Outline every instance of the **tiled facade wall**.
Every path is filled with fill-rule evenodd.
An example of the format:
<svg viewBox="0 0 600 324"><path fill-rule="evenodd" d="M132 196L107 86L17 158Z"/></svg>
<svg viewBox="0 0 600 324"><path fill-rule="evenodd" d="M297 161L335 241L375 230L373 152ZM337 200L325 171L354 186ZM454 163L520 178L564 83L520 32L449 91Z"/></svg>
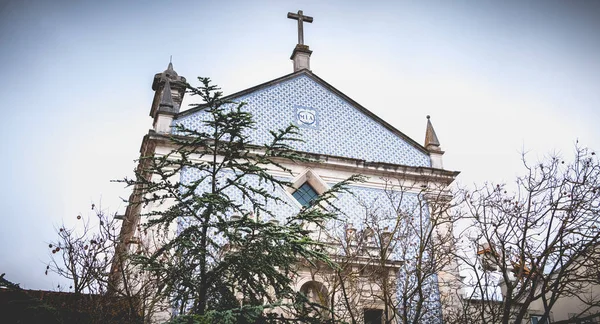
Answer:
<svg viewBox="0 0 600 324"><path fill-rule="evenodd" d="M271 139L269 130L283 129L291 123L299 125L304 143L294 143L295 149L299 151L360 159L370 162L381 162L412 166L430 166L430 159L428 155L420 151L331 92L306 75L300 75L294 78L241 97L235 100L247 103L245 109L253 114L257 125L249 134L256 144L263 144ZM173 121L188 128L199 130L203 129L203 120L209 117L204 113L198 112Z"/></svg>

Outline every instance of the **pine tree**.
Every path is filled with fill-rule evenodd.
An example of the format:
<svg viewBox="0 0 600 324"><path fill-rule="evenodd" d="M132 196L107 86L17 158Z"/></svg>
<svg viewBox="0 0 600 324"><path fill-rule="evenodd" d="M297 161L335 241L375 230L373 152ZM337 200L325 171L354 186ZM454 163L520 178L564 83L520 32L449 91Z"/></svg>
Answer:
<svg viewBox="0 0 600 324"><path fill-rule="evenodd" d="M291 174L285 163L310 159L293 150L292 144L301 140L298 128L292 125L283 130L271 131L272 139L269 143L255 143L246 133L256 125L252 115L244 110L244 104L222 99L222 93L206 78L199 78L201 87L189 87L190 93L201 98L204 103L196 106L204 120L201 129L190 129L178 124L168 142L174 148L167 154L142 157L135 179L124 179L126 183L141 194L140 204L158 206L141 216L146 222L140 232L151 233L156 249L137 256L137 263L162 285L158 292L177 308L178 317L172 323L241 323L298 321L319 322L318 312L309 312L308 308L320 306L308 303L306 297L294 291L292 285L298 262L332 264L320 243L311 238L309 227L318 226L336 217L336 208L327 203L335 194L346 190L347 183L361 178L353 177L334 186L297 214L280 222L265 220L277 218L270 207L285 203L275 191L292 185L283 178L274 176L272 170ZM193 177L180 177L183 173L196 175Z"/></svg>

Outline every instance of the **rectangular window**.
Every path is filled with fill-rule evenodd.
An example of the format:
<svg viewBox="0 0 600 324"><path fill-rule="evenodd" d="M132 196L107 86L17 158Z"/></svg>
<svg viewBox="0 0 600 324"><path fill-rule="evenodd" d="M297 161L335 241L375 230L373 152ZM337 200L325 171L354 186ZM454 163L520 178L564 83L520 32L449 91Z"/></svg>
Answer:
<svg viewBox="0 0 600 324"><path fill-rule="evenodd" d="M379 309L365 309L364 312L364 324L382 324L383 310Z"/></svg>
<svg viewBox="0 0 600 324"><path fill-rule="evenodd" d="M530 320L531 318L531 324L547 324L548 322L547 320L541 321L542 317L542 315L531 315Z"/></svg>
<svg viewBox="0 0 600 324"><path fill-rule="evenodd" d="M296 190L292 195L301 205L305 207L309 206L312 201L315 200L318 195L317 193L311 185L306 182Z"/></svg>

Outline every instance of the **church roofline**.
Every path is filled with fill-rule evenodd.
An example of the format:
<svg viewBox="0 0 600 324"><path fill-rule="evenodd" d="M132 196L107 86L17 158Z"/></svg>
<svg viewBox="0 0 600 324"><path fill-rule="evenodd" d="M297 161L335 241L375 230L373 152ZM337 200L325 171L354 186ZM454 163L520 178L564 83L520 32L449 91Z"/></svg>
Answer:
<svg viewBox="0 0 600 324"><path fill-rule="evenodd" d="M426 148L385 121L352 99L348 96L325 81L309 70L305 69L300 70L252 87L226 96L221 99L226 100L231 100L260 90L267 87L275 85L278 83L286 81L300 75L306 75L311 78L349 103L357 109L383 126L394 134L402 138L408 143L423 153L430 155L430 153ZM200 106L181 112L176 115L175 119L189 115L201 110L206 105L200 105Z"/></svg>

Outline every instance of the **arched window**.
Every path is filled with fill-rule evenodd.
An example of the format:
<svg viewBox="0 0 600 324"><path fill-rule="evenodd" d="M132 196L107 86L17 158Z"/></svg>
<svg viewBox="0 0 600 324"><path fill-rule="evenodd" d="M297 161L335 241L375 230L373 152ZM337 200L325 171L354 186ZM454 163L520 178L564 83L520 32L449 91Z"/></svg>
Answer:
<svg viewBox="0 0 600 324"><path fill-rule="evenodd" d="M328 292L326 287L322 283L315 281L308 281L301 286L300 291L302 293L307 297L310 303L319 305L324 308L318 311L322 316L326 316L327 311L329 302L328 298ZM309 312L315 311L317 308L313 307L312 310L306 310Z"/></svg>

